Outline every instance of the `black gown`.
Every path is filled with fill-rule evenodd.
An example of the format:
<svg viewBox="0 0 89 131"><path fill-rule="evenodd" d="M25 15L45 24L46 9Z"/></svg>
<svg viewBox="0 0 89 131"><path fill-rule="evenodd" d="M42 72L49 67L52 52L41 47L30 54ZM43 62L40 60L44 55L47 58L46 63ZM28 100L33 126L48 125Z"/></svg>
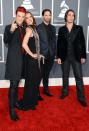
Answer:
<svg viewBox="0 0 89 131"><path fill-rule="evenodd" d="M29 110L30 109L36 105L38 104L38 87L40 83L41 79L41 75L40 70L38 64L38 60L31 57L30 55L26 54L25 59L25 84L24 88L23 99L19 101L19 104L22 108L23 110L23 106L25 110ZM34 36L30 38L28 44L28 45L30 49L33 53L36 53L35 39Z"/></svg>

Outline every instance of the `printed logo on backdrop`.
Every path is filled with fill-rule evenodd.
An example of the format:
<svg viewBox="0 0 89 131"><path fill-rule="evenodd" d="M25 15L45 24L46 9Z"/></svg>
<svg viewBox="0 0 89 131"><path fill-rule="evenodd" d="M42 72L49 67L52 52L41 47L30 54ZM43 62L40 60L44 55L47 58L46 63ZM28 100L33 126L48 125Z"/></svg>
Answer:
<svg viewBox="0 0 89 131"><path fill-rule="evenodd" d="M52 24L56 26L61 26L65 24L64 18L65 14L68 9L73 9L75 11L76 19L75 21L77 25L79 22L79 14L80 0L52 0Z"/></svg>
<svg viewBox="0 0 89 131"><path fill-rule="evenodd" d="M3 34L0 34L0 62L4 62L4 47L3 38Z"/></svg>
<svg viewBox="0 0 89 131"><path fill-rule="evenodd" d="M88 54L89 52L89 27L88 25L87 32L87 41L86 50Z"/></svg>
<svg viewBox="0 0 89 131"><path fill-rule="evenodd" d="M0 26L4 25L3 24L3 9L2 0L0 0Z"/></svg>
<svg viewBox="0 0 89 131"><path fill-rule="evenodd" d="M41 17L42 9L42 0L13 0L13 18L16 10L16 9L18 6L22 6L26 8L26 10L31 12L34 16L35 17Z"/></svg>

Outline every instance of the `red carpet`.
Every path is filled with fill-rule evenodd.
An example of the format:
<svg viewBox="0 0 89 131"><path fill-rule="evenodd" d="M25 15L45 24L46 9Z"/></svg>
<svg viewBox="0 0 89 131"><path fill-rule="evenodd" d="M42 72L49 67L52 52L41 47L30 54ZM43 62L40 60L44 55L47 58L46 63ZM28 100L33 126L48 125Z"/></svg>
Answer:
<svg viewBox="0 0 89 131"><path fill-rule="evenodd" d="M85 108L81 106L81 104L77 101L76 88L71 86L70 89L69 94L70 95L63 100L60 100L59 97L61 93L61 87L50 87L50 92L54 94L54 97L51 98L46 96L42 94L42 88L40 88L41 95L43 96L44 100L43 102L39 102L39 105L37 106L37 110L33 111L29 110L30 111L20 111L16 109L18 115L20 119L18 122L14 122L11 120L10 120L8 108L8 89L0 89L0 131L89 131L89 85L85 87L86 99L88 106L88 107ZM19 88L19 97L22 97L23 92L23 88Z"/></svg>

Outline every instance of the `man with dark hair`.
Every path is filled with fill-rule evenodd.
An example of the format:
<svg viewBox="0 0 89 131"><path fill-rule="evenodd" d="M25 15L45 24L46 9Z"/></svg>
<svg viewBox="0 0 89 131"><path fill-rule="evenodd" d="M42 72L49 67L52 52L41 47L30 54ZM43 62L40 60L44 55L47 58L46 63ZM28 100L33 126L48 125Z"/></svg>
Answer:
<svg viewBox="0 0 89 131"><path fill-rule="evenodd" d="M48 87L48 83L49 75L53 65L54 61L55 54L56 48L56 30L54 26L50 24L51 18L51 11L48 9L44 9L42 13L43 22L39 25L38 24L37 30L39 35L40 41L40 50L41 54L45 57L43 64L42 74L43 80L43 88L44 86L43 91L43 93L48 96L52 97L54 95L50 94Z"/></svg>
<svg viewBox="0 0 89 131"><path fill-rule="evenodd" d="M73 70L76 82L77 89L77 93L78 99L81 104L86 107L87 105L85 100L84 89L82 74L82 64L85 63L86 57L86 53L85 40L83 31L82 26L76 25L74 23L75 18L75 14L73 10L72 11L71 9L67 11L65 15L65 19L66 25L60 28L58 33L57 50L58 64L61 64L63 76L63 83L62 96L61 94L60 99L64 99L67 95L68 97L68 88L69 84L68 81L70 69L70 65L72 65Z"/></svg>
<svg viewBox="0 0 89 131"><path fill-rule="evenodd" d="M8 51L6 63L6 69L5 78L9 80L10 80L10 85L8 98L9 102L10 115L11 119L15 121L19 120L19 119L16 113L14 108L17 107L19 107L17 100L18 98L18 85L21 78L23 67L23 60L24 54L23 54L24 52L22 48L22 43L23 37L25 33L24 28L23 30L22 24L25 18L26 9L23 7L18 7L16 11L16 14L15 21L13 21L11 25L7 25L5 28L4 36L4 40L5 44L8 44Z"/></svg>
<svg viewBox="0 0 89 131"><path fill-rule="evenodd" d="M50 14L51 16L51 10L49 9L45 9L42 11L42 15L43 17L46 11L47 13L47 10Z"/></svg>

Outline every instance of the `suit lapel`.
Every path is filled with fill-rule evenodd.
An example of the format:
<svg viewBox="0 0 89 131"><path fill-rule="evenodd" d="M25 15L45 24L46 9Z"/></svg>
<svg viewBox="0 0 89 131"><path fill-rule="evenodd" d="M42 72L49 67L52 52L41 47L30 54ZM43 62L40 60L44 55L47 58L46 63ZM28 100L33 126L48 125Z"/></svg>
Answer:
<svg viewBox="0 0 89 131"><path fill-rule="evenodd" d="M45 35L44 36L47 41L48 41L47 34L46 30L44 26L44 23L42 23L43 31Z"/></svg>
<svg viewBox="0 0 89 131"><path fill-rule="evenodd" d="M77 30L76 25L74 25L71 33L73 34L71 34L72 38L72 44L75 39L77 35L78 31L78 28Z"/></svg>
<svg viewBox="0 0 89 131"><path fill-rule="evenodd" d="M67 42L68 42L68 31L66 25L64 27L63 34L64 32L64 36Z"/></svg>
<svg viewBox="0 0 89 131"><path fill-rule="evenodd" d="M72 41L72 44L75 39L77 35L78 31L75 24L74 24L72 29L71 32L72 33L71 36L71 43ZM65 38L67 41L68 43L68 30L65 24L64 30L64 34Z"/></svg>

